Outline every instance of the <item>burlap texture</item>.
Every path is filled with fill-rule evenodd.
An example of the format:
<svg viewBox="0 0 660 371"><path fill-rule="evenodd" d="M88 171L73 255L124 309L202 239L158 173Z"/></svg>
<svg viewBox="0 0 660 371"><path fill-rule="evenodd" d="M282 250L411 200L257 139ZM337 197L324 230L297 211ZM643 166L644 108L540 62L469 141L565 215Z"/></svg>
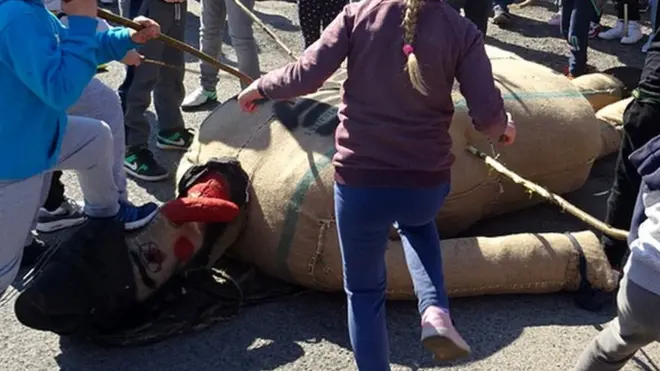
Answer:
<svg viewBox="0 0 660 371"><path fill-rule="evenodd" d="M623 82L616 78L610 75L602 73L591 73L576 78L571 81L585 97L593 107L594 112L606 106L616 102L624 98L624 92L626 88Z"/></svg>
<svg viewBox="0 0 660 371"><path fill-rule="evenodd" d="M491 238L475 237L442 240L443 264L446 288L450 297L508 294L537 294L577 290L581 279L578 267L581 248L587 263L587 278L593 287L612 292L616 285L616 278L600 246L598 239L590 230L571 234L577 242L577 247L567 235L555 233L509 235ZM341 257L337 246L334 225L321 228L316 249L308 249L304 258L310 261L308 270L300 263L297 279L314 288L327 291L342 291L342 272ZM388 272L388 298L392 300L414 299L414 292L401 244L397 241L390 241L386 257ZM302 260L304 256L296 256Z"/></svg>
<svg viewBox="0 0 660 371"><path fill-rule="evenodd" d="M336 290L341 287L340 261L334 220L332 186L333 170L330 161L334 152L333 131L337 124L336 107L340 99L338 83L326 83L324 90L297 100L293 108L284 103L264 102L255 114L242 113L234 100L226 101L205 120L191 147L182 160L178 173L179 178L191 164L202 164L214 157L235 156L251 178L252 189L247 230L232 249L244 259L254 263L265 272L280 278L318 289ZM501 53L492 59L495 81L502 91L507 110L512 113L518 127L518 139L514 145L500 150L500 160L522 176L544 185L553 192L566 193L581 187L587 178L593 162L601 150L599 127L590 104L568 79L540 65L522 60L511 54ZM498 176L487 169L482 161L469 155L464 149L468 143L490 153L487 141L472 128L465 103L459 93L454 92L456 112L450 131L454 142L453 151L456 156L452 178L452 190L438 217L438 226L444 237L454 235L482 218L519 209L539 202L537 198L531 199L519 186L504 182L504 194L499 193ZM402 290L410 295L409 278L404 279L397 267L405 267L404 260L388 258L389 280L394 293ZM490 284L467 281L470 285L460 289L476 288L475 294L486 293L485 289L477 289ZM497 269L499 275L511 275L510 271L524 268L513 264L503 269L501 264ZM403 257L400 245L392 245L389 255ZM517 255L513 250L511 259L518 264L526 261L525 255ZM520 285L538 280L522 277ZM524 286L511 292L527 292Z"/></svg>
<svg viewBox="0 0 660 371"><path fill-rule="evenodd" d="M605 106L596 113L596 117L601 125L601 136L603 145L600 156L601 157L618 151L620 147L622 137L623 121L623 117L625 110L634 98L630 97Z"/></svg>

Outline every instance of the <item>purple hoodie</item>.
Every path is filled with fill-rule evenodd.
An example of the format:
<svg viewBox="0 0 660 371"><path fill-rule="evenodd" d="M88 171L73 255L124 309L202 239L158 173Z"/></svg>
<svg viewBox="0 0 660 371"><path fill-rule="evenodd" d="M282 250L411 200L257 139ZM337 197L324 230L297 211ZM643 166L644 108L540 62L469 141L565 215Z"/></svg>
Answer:
<svg viewBox="0 0 660 371"><path fill-rule="evenodd" d="M443 1L427 0L419 14L414 49L429 93L426 97L414 89L404 68L406 59L403 53L403 30L401 26L405 9L404 0L364 0L347 6L325 30L319 40L309 47L297 61L267 74L260 79L259 88L270 99L283 100L314 92L334 73L347 57L348 79L343 83L342 98L338 113L340 123L335 132L336 153L333 160L336 171L336 179L339 183L358 186L409 187L427 187L450 181L450 169L455 157L451 153L452 144L448 129L455 111L451 95L454 78L460 83L460 91L466 99L475 128L495 141L503 134L507 123L501 92L495 86L490 62L486 54L482 36L474 24Z"/></svg>

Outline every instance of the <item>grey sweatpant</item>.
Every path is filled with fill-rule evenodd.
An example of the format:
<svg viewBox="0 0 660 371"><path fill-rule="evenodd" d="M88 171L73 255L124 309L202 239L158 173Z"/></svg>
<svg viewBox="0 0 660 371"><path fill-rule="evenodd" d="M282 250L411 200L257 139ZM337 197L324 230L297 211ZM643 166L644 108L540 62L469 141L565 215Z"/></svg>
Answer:
<svg viewBox="0 0 660 371"><path fill-rule="evenodd" d="M223 35L226 18L228 26L228 32L237 55L238 69L245 74L253 79L260 77L260 70L257 45L253 35L252 20L233 0L201 0L200 41L201 51L217 59L221 57L221 49L223 41ZM201 73L200 84L206 91L215 91L219 80L218 75L219 70L214 66L202 61L200 67ZM240 0L251 11L254 7L255 0ZM241 83L242 89L247 86Z"/></svg>
<svg viewBox="0 0 660 371"><path fill-rule="evenodd" d="M620 370L634 355L641 348L655 341L660 341L660 316L658 316L658 308L660 308L660 297L624 277L621 282L617 298L618 316L602 331L597 336L589 345L582 354L574 371L613 371Z"/></svg>
<svg viewBox="0 0 660 371"><path fill-rule="evenodd" d="M110 88L97 78L93 78L91 82L86 87L78 101L69 109L67 113L72 116L78 116L92 118L106 123L110 128L113 139L113 163L112 170L113 178L119 192L119 197L124 200L128 200L126 174L123 167L125 152L125 139L124 118L119 97L116 91Z"/></svg>
<svg viewBox="0 0 660 371"><path fill-rule="evenodd" d="M54 170L72 170L76 171L85 201L85 213L92 217L111 217L119 212L118 190L112 177L113 155L113 142L111 130L108 125L98 120L74 116L70 116L61 146L61 150L58 162ZM50 186L50 171L23 180L13 181L0 181L0 293L7 289L17 274L22 256L23 245L31 239L30 232L36 224L37 211L44 202Z"/></svg>
<svg viewBox="0 0 660 371"><path fill-rule="evenodd" d="M151 103L151 94L153 90L154 103L160 131L186 128L179 106L185 97L184 76L184 52L157 41L150 41L137 50L148 59L158 60L170 65L181 67L181 69L167 67L145 63L135 69L134 77L126 96L126 111L125 115L127 146L147 145L150 133L150 126L145 114L147 109ZM185 41L185 32L187 12L187 3L167 3L161 0L145 0L143 7L146 11L147 16L160 24L162 33L181 41Z"/></svg>

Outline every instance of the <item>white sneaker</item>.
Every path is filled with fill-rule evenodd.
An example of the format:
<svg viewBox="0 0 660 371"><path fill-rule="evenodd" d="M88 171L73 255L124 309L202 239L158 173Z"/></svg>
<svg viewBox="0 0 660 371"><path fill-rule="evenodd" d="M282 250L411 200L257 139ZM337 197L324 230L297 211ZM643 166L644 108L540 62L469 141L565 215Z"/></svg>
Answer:
<svg viewBox="0 0 660 371"><path fill-rule="evenodd" d="M628 45L634 44L640 41L644 36L642 32L641 27L639 23L635 21L630 21L628 27L628 35L621 38L620 43Z"/></svg>
<svg viewBox="0 0 660 371"><path fill-rule="evenodd" d="M184 98L181 107L183 109L191 109L199 107L209 102L213 101L217 101L217 93L214 91L208 91L201 87L200 87Z"/></svg>
<svg viewBox="0 0 660 371"><path fill-rule="evenodd" d="M602 32L598 34L598 37L605 40L609 40L620 39L624 37L624 24L623 20L617 20L617 21L614 27L606 31Z"/></svg>
<svg viewBox="0 0 660 371"><path fill-rule="evenodd" d="M552 25L553 26L559 26L561 23L561 12L560 12L553 14L549 20L548 19L548 24Z"/></svg>

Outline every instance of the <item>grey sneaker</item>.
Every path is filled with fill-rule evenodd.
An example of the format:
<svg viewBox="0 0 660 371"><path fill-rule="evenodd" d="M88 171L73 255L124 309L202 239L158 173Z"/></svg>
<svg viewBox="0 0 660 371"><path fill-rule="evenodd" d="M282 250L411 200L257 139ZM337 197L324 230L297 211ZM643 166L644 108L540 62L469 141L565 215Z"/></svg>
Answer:
<svg viewBox="0 0 660 371"><path fill-rule="evenodd" d="M82 210L82 206L74 200L65 197L65 201L54 211L49 211L43 208L39 209L36 230L41 233L49 233L68 228L81 224L87 219Z"/></svg>
<svg viewBox="0 0 660 371"><path fill-rule="evenodd" d="M217 102L217 93L214 91L208 91L201 87L199 87L194 91L186 97L182 103L181 107L184 111L193 109L198 108L210 102Z"/></svg>

